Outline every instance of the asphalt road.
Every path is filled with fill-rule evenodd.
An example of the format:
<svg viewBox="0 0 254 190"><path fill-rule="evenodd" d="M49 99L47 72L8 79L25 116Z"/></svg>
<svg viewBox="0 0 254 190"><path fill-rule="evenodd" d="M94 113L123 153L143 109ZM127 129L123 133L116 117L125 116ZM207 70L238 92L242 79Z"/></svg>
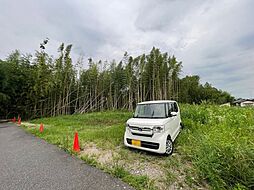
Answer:
<svg viewBox="0 0 254 190"><path fill-rule="evenodd" d="M27 189L42 190L51 189L55 190L69 189L102 190L114 190L133 189L121 181L97 169L85 164L84 162L68 154L54 145L51 145L44 141L27 133L15 125L8 123L0 123L0 189L6 190L19 189L25 190Z"/></svg>

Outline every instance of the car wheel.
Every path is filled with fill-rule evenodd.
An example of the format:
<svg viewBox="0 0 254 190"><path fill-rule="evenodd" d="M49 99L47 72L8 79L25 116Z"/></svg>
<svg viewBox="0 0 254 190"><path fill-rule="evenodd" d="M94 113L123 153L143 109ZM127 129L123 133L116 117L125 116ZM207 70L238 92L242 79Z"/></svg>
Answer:
<svg viewBox="0 0 254 190"><path fill-rule="evenodd" d="M183 123L180 123L181 129L185 128L184 127Z"/></svg>
<svg viewBox="0 0 254 190"><path fill-rule="evenodd" d="M166 149L165 154L167 155L171 155L173 152L173 143L170 137L168 137L166 141Z"/></svg>

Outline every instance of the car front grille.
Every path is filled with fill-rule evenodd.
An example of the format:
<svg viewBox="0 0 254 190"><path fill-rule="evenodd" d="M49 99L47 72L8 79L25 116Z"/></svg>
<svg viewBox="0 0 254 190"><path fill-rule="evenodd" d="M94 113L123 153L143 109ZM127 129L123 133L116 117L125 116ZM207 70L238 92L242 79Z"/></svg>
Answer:
<svg viewBox="0 0 254 190"><path fill-rule="evenodd" d="M147 137L152 137L153 135L153 130L151 128L147 127L146 127L130 126L129 127L131 131L132 135Z"/></svg>
<svg viewBox="0 0 254 190"><path fill-rule="evenodd" d="M130 126L128 127L132 130L142 131L146 131L147 132L152 131L152 129L148 127L140 127L134 126Z"/></svg>

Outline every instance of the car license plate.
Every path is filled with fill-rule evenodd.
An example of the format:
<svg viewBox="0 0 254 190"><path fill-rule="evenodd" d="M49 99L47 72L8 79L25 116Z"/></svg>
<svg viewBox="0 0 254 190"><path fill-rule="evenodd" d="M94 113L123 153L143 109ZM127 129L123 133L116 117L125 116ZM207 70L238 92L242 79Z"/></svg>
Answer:
<svg viewBox="0 0 254 190"><path fill-rule="evenodd" d="M140 147L141 145L141 141L140 140L136 140L132 139L132 145Z"/></svg>

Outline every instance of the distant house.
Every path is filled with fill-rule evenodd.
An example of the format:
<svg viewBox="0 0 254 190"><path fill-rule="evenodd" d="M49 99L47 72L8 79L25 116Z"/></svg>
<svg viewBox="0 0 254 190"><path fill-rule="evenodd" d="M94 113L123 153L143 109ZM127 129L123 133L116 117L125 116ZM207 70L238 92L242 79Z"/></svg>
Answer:
<svg viewBox="0 0 254 190"><path fill-rule="evenodd" d="M222 104L219 106L224 107L230 107L231 106L230 102Z"/></svg>
<svg viewBox="0 0 254 190"><path fill-rule="evenodd" d="M247 101L241 102L241 107L250 106L254 106L254 101L250 100L245 100Z"/></svg>
<svg viewBox="0 0 254 190"><path fill-rule="evenodd" d="M234 101L233 104L233 105L243 107L250 106L254 106L254 99L238 99Z"/></svg>

